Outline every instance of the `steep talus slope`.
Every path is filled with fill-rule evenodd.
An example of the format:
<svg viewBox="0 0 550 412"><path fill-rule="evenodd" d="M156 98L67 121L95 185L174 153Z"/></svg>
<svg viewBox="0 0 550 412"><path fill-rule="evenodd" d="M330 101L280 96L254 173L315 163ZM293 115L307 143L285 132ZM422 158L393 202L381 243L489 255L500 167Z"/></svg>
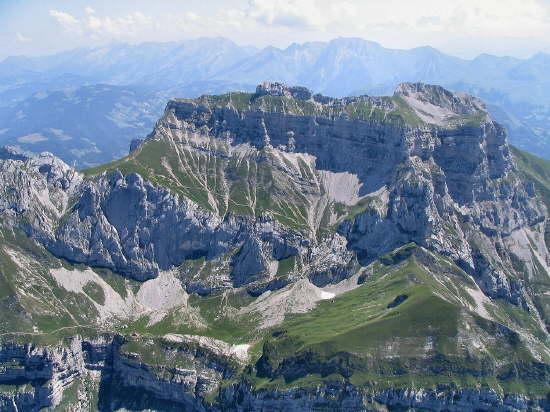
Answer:
<svg viewBox="0 0 550 412"><path fill-rule="evenodd" d="M454 95L440 88L406 84L398 89L393 98L367 98L332 99L316 96L303 89L286 89L278 85L259 88L256 94L237 93L194 100L171 101L168 105L166 114L146 143L127 159L109 166L128 172L137 171L194 199L220 216L228 213L260 215L266 211L286 227L315 233L343 217L347 220L337 228L348 240L348 247L356 252L363 264L412 240L449 256L464 269L477 276L484 290L493 297L504 297L525 306L521 282L515 279L511 253L527 261L529 267L546 266L547 251L542 242L543 212L531 198L535 194L517 178L502 128L488 118L480 102L466 96ZM516 238L529 237L536 246L535 252L518 250ZM348 206L355 204L364 209L350 217ZM351 193L337 193L347 186ZM349 182L332 184L338 178Z"/></svg>
<svg viewBox="0 0 550 412"><path fill-rule="evenodd" d="M9 314L1 324L2 408L54 406L72 408L179 410L314 409L362 410L397 407L460 410L518 410L547 408L550 371L548 290L549 284L545 187L550 187L544 165L507 146L504 129L492 120L479 99L423 84L402 83L391 97L354 97L339 99L313 94L307 89L268 82L254 92L171 100L152 133L123 159L78 173L47 153L33 159L5 148L0 154L2 230L0 308Z"/></svg>

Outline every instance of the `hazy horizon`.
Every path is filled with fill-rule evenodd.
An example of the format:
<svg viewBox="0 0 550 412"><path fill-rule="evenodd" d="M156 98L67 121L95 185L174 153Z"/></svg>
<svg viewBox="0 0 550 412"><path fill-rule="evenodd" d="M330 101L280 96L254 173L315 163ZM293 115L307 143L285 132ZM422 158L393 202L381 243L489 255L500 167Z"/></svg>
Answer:
<svg viewBox="0 0 550 412"><path fill-rule="evenodd" d="M386 48L401 49L430 46L450 55L470 59L480 54L526 58L539 52L550 53L550 0L503 1L485 0L482 5L473 0L459 2L426 0L405 3L395 0L378 1L339 0L330 2L323 0L213 0L206 3L196 0L173 2L162 0L153 3L142 0L121 0L112 5L102 1L66 0L45 1L31 0L0 0L0 59L17 55L48 55L84 46L96 47L116 43L139 44L145 42L181 41L203 37L225 37L240 45L249 45L260 48L271 46L284 49L291 44L330 40L341 37L355 37L376 42Z"/></svg>
<svg viewBox="0 0 550 412"><path fill-rule="evenodd" d="M38 58L56 55L77 50L95 50L119 46L126 46L137 47L149 44L183 44L187 42L199 41L203 39L210 40L222 39L232 42L239 47L249 48L255 52L258 52L267 48L273 48L283 51L292 47L293 45L304 46L308 44L321 43L326 44L336 40L356 39L367 42L379 44L377 45L388 50L400 50L404 51L425 48L432 48L446 55L468 61L474 60L479 57L485 55L489 55L499 57L507 57L524 60L531 58L539 54L550 55L550 51L534 51L532 54L521 57L507 54L501 54L485 52L481 52L472 56L463 56L451 53L429 44L422 45L411 47L389 47L379 42L364 38L354 36L350 37L341 36L326 40L308 41L301 42L295 41L283 46L272 45L256 46L249 44L244 44L223 36L202 36L198 37L177 40L155 41L149 41L149 40L137 42L119 41L111 41L104 44L85 46L85 45L54 51L47 53L12 54L0 57L0 63L12 57L21 57Z"/></svg>

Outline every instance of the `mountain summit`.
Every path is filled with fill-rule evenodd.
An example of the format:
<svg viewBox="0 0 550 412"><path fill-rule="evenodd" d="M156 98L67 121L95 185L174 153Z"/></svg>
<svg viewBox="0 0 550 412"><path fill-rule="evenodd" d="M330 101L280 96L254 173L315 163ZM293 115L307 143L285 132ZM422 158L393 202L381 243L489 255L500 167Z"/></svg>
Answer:
<svg viewBox="0 0 550 412"><path fill-rule="evenodd" d="M152 132L124 158L78 173L48 153L35 158L5 150L0 158L2 292L0 306L7 317L0 323L1 405L16 405L18 409L47 407L166 410L372 410L397 407L436 410L543 410L549 408L547 390L550 380L550 326L547 209L550 169L544 162L509 148L504 128L492 119L480 99L422 83L402 83L392 96L329 97L279 83L263 83L252 93L240 92L170 100Z"/></svg>
<svg viewBox="0 0 550 412"><path fill-rule="evenodd" d="M239 46L224 38L202 39L168 43L122 44L72 50L51 56L29 57L12 57L0 62L0 144L16 145L32 152L50 151L72 165L75 161L78 168L94 166L123 156L130 140L148 133L163 110L167 100L174 96L196 97L202 94L217 94L235 90L254 91L256 84L265 80L302 85L318 93L339 97L362 94L391 94L398 84L403 81L439 84L451 90L472 93L486 101L492 116L508 129L511 144L550 159L550 88L547 80L550 64L550 55L539 54L527 59L481 55L470 61L447 55L430 47L421 47L408 50L388 49L367 40L341 38L326 42L295 43L284 49L270 46L260 50Z"/></svg>

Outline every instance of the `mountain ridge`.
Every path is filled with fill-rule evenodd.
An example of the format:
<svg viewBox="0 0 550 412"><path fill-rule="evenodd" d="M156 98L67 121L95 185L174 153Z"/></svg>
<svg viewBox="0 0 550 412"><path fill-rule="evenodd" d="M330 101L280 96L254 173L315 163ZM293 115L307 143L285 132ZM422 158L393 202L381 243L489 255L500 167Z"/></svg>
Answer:
<svg viewBox="0 0 550 412"><path fill-rule="evenodd" d="M436 410L543 410L548 408L550 307L547 232L547 166L508 147L505 129L492 119L480 100L435 86L404 82L393 97L326 98L299 87L267 82L253 92L170 100L151 134L123 159L79 173L49 153L33 158L7 149L0 152L0 307L9 317L0 321L0 405L8 410L41 407L157 410L330 409L381 410L394 407Z"/></svg>
<svg viewBox="0 0 550 412"><path fill-rule="evenodd" d="M0 131L0 143L18 145L24 149L37 152L45 150L57 151L56 138L48 129L61 130L73 139L65 144L75 151L55 152L70 163L76 160L80 169L111 160L121 154L109 152L109 136L122 136L119 147L126 147L133 138L143 138L162 112L164 101L173 96L195 97L205 93L218 94L238 89L252 92L257 84L265 80L304 85L316 92L335 96L391 94L400 81L417 81L440 84L450 89L478 95L490 104L490 109L509 130L512 142L522 149L547 156L548 104L547 82L545 78L548 56L541 54L528 59L520 59L482 55L470 60L455 58L431 48L419 48L408 50L387 49L364 40L343 38L328 42L294 44L284 49L275 48L254 50L217 39L202 39L169 44L123 45L68 52L66 56L36 58L37 72L16 74L9 60L0 66L4 87L0 92L3 107L0 117L6 125ZM83 117L76 119L56 119L55 108L60 107L75 112L75 102L64 98L59 92L51 105L36 108L34 96L76 86L84 99L101 99L113 116L127 120L127 125L109 122L110 112L100 118L103 128L94 131L95 124ZM121 96L113 99L112 93L117 91L123 95L132 87L147 88L147 93L135 93L130 104ZM105 96L90 95L90 91L84 88L106 82L114 89L105 91ZM34 107L43 113L42 118L53 118L50 122L31 122L27 107ZM134 118L127 111L133 108L144 113L144 120ZM24 137L34 133L41 135L41 141L35 142ZM82 137L95 142L94 149ZM87 148L99 151L85 153Z"/></svg>

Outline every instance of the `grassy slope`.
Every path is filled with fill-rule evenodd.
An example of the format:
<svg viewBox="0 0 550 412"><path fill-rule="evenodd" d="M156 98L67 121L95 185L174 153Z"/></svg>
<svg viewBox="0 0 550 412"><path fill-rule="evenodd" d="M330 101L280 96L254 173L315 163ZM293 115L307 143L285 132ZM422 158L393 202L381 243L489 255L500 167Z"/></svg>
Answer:
<svg viewBox="0 0 550 412"><path fill-rule="evenodd" d="M510 146L513 155L520 172L526 180L533 183L546 205L550 209L550 160L541 158L512 146Z"/></svg>
<svg viewBox="0 0 550 412"><path fill-rule="evenodd" d="M271 372L249 376L251 381L257 388L304 386L308 384L315 385L323 380L347 380L359 386L397 387L414 384L432 386L440 382L471 387L487 385L501 391L517 390L545 395L547 382L527 373L519 379L513 378L500 379L508 370L535 362L520 335L511 331L495 340L500 322L506 324L506 304L497 303L491 311L499 323L484 319L452 297L451 291L473 286L471 278L441 258L434 258L425 252L415 253L399 265L376 263L372 274L363 285L332 300L320 302L314 310L306 314L293 316L280 325L264 342L262 362L267 365ZM483 339L486 351L473 350L471 346L475 339ZM404 302L393 308L387 306L399 295L409 296ZM465 293L461 298L463 302L472 300Z"/></svg>
<svg viewBox="0 0 550 412"><path fill-rule="evenodd" d="M520 378L498 378L519 365L528 370L533 359L520 336L514 332L502 337L498 324L506 325L513 329L532 328L528 315L499 302L490 310L497 322L482 319L465 306L464 302L472 303L471 298L463 292L465 287L474 287L472 281L459 269L439 258L427 259L428 253L401 252L384 258L373 266L373 272L363 285L330 301L323 301L311 312L290 317L275 330L259 334L254 331L255 319L227 316L227 297L220 295L206 297L192 296L190 301L207 325L206 329L188 327L186 317L174 311L162 322L151 327L146 327L147 319L140 319L121 332L128 335L135 332L157 339L167 332L202 334L235 343L256 341L256 350L274 373L269 377L252 374L248 377L258 388L305 385L328 379L349 380L357 385L406 386L412 382L425 385L446 382L469 386L484 384L499 389L543 393L548 383L526 373ZM96 313L91 305L55 286L44 270L49 265L60 264L19 234L4 231L2 239L5 245L13 245L43 264L43 268L34 268L40 276L24 278L38 298L31 302L16 293L17 266L4 250L0 250L0 310L13 315L5 330L27 332L36 324L45 336L61 327L85 324ZM125 174L137 172L155 183L165 186L194 200L211 211L214 207L201 188L205 182L184 169L180 169L175 179L159 161L164 157L175 166L182 163L168 147L151 140L139 151L111 164L86 171L89 176L117 168ZM274 206L269 192L255 196L259 210L239 209L250 200L249 184L263 179L266 188L274 183L270 170L258 171L261 166L250 164L229 165L236 176L242 175L232 188L228 210L238 214L254 214L281 206ZM550 163L514 149L514 154L525 177L534 183L546 202L550 205ZM219 176L220 169L219 160L183 152L187 163L201 172L215 171L211 176ZM464 332L465 324L469 326L471 335L486 338L487 352L471 354L457 342ZM301 359L307 359L308 365L321 364L338 366L302 373L292 366ZM293 216L289 225L301 226L299 208L287 204L291 211L280 209L280 216ZM231 307L236 308L250 303L250 297L235 292L230 294ZM117 274L105 273L106 278L124 295L127 285L117 282ZM127 349L137 352L145 348L138 339L131 342ZM47 306L53 299L68 307L57 312ZM205 183L211 192L220 191L219 181L214 179ZM387 306L399 295L407 295L407 300L393 308ZM280 266L281 274L291 269L294 263L289 261ZM89 292L100 302L104 297L92 287ZM219 209L223 203L219 197L215 204ZM68 313L77 314L77 319L69 319ZM497 361L503 362L505 366L493 367ZM391 345L391 355L400 355L397 359L388 356ZM155 355L151 361L159 362Z"/></svg>
<svg viewBox="0 0 550 412"><path fill-rule="evenodd" d="M362 285L333 299L319 302L315 309L307 313L288 316L284 323L272 329L261 331L255 329L256 318L231 316L232 311L254 301L244 291L207 297L192 296L190 302L199 312L208 325L208 329L188 329L171 317L153 327L138 327L141 337L130 341L122 350L137 353L159 366L170 365L171 344L162 340L164 333L194 333L213 337L233 343L253 343L251 363L261 366L257 369L247 369L245 376L256 389L285 388L316 385L325 381L347 381L365 388L408 387L412 386L434 387L437 383L473 388L490 387L502 393L518 392L540 396L547 393L547 377L536 373L537 363L528 346L541 348L549 343L529 314L500 301L485 307L494 320L485 319L477 314L475 301L465 290L476 288L473 279L446 259L425 251L413 245L408 245L374 263L370 275ZM403 295L408 297L396 307L390 307L396 298ZM150 353L151 342L155 342L154 353ZM270 372L265 374L265 365L269 365Z"/></svg>
<svg viewBox="0 0 550 412"><path fill-rule="evenodd" d="M229 150L227 143L218 139L211 139L206 150L195 150L186 145L174 144L169 137L160 136L160 139L150 140L135 152L122 159L84 171L87 176L94 176L104 172L119 169L123 174L138 173L153 183L167 188L196 202L199 206L223 216L229 213L246 216L257 216L266 212L272 213L275 219L290 229L301 231L311 229L321 234L331 230L326 224L321 228L308 228L310 202L303 194L308 188L299 186L304 182L311 181L313 171L304 163L293 175L281 173L281 169L292 165L285 165L286 160L274 155L269 147L243 157L227 157ZM345 113L348 119L416 126L423 122L403 99L397 96L376 98L360 97L347 101L335 100L327 104L317 104L311 101L269 95L258 97L251 93L237 92L214 96L204 96L191 100L211 107L231 105L240 111L255 110L282 112L292 115L306 115L336 119ZM325 212L329 216L331 212L328 208ZM171 130L162 133L171 134Z"/></svg>
<svg viewBox="0 0 550 412"><path fill-rule="evenodd" d="M267 211L271 212L278 221L293 230L308 230L307 213L308 201L301 193L294 179L281 173L273 164L279 160L272 156L269 149L263 150L242 159L233 157L217 156L191 149L182 145L174 145L164 140L152 140L147 142L137 151L122 159L105 165L83 171L88 177L118 169L125 175L137 173L154 184L164 187L193 201L205 209L223 216L230 212L242 216L257 216ZM224 142L211 140L216 147L209 147L213 152L227 153L228 149Z"/></svg>
<svg viewBox="0 0 550 412"><path fill-rule="evenodd" d="M249 111L259 110L275 112L282 112L294 115L333 118L337 118L345 113L350 120L403 123L414 125L422 124L422 121L408 105L399 97L384 96L379 98L360 97L343 104L339 101L321 105L308 100L303 100L280 96L265 95L258 98L252 93L236 92L213 96L202 96L194 100L204 105L221 107L229 105L240 111Z"/></svg>
<svg viewBox="0 0 550 412"><path fill-rule="evenodd" d="M221 107L229 105L240 111L255 110L282 112L293 115L323 117L332 119L339 118L342 114L346 114L349 120L354 120L413 125L414 127L425 123L401 96L387 96L375 97L363 96L352 98L348 100L333 99L322 105L309 100L304 100L287 97L266 95L259 97L252 93L237 92L213 96L206 95L191 100L211 107L216 106ZM481 112L469 115L455 117L452 122L473 125L479 124L484 121L486 114Z"/></svg>
<svg viewBox="0 0 550 412"><path fill-rule="evenodd" d="M122 350L141 354L142 359L162 368L172 366L171 345L163 341L162 336L167 333L189 333L209 336L232 343L253 343L251 365L260 360L271 367L271 375L253 372L254 367L244 374L256 388L311 386L329 380L349 381L359 386L380 388L416 385L432 386L439 382L471 387L488 386L504 392L515 391L541 395L548 383L534 372L532 356L526 348L524 337L499 325L529 333L532 340L540 339L528 314L515 313L513 308L501 302L494 303L488 310L496 321L485 320L471 310L475 303L465 290L476 286L471 278L450 262L412 245L408 245L374 263L365 282L357 288L330 300L322 301L309 313L292 315L276 328L262 331L255 328L258 320L251 316L235 316L236 311L255 300L244 291L236 291L204 297L192 295L189 302L207 328L201 328L189 322L189 316L176 309L159 323L147 327L148 317L129 322L124 330L113 327L112 331L126 335L129 340ZM78 333L86 336L104 332L105 328L72 328L61 333L57 329L68 326L87 325L96 311L79 295L68 293L48 281L47 268L62 264L16 232L4 233L4 244L30 255L42 262L42 268L33 266L36 275L25 274L22 280L33 284L32 289L26 289L43 302L41 306L24 300L16 285L6 289L4 297L17 296L21 304L21 311L31 320L22 332L30 333L33 325L38 325L41 333L16 335L16 341L31 341L41 344L53 344L64 337ZM103 273L103 277L120 291L133 286L117 282L117 274ZM13 272L2 271L0 280L9 284L14 278L17 268L13 261ZM472 352L471 343L476 340L484 343L486 350ZM396 307L387 307L401 294L408 297ZM56 312L46 308L49 302L55 302ZM101 293L91 292L95 299L102 300ZM65 319L70 312L76 319ZM280 270L286 271L292 262Z"/></svg>
<svg viewBox="0 0 550 412"><path fill-rule="evenodd" d="M268 150L259 151L256 156L249 156L244 159L226 158L202 153L177 145L172 145L165 139L146 142L140 149L126 157L106 164L83 171L85 175L91 177L107 171L118 169L125 175L132 173L138 173L155 184L163 186L192 200L205 209L223 214L230 212L240 215L257 215L267 211L272 212L277 220L288 227L299 230L307 229L307 201L289 176L281 176L274 164L275 160ZM311 102L283 97L265 96L255 99L251 93L230 93L217 96L201 96L197 102L212 106L223 106L230 104L240 110L250 110L281 111L298 115L311 115L325 117L337 117L345 111L351 119L378 121L397 121L418 124L420 120L408 106L399 98L381 98L394 109L384 109L374 106L369 98L345 105L317 105ZM214 152L227 153L228 149L225 143L220 141L212 141L213 146L208 148ZM300 166L301 180L310 180L312 171L306 165Z"/></svg>

